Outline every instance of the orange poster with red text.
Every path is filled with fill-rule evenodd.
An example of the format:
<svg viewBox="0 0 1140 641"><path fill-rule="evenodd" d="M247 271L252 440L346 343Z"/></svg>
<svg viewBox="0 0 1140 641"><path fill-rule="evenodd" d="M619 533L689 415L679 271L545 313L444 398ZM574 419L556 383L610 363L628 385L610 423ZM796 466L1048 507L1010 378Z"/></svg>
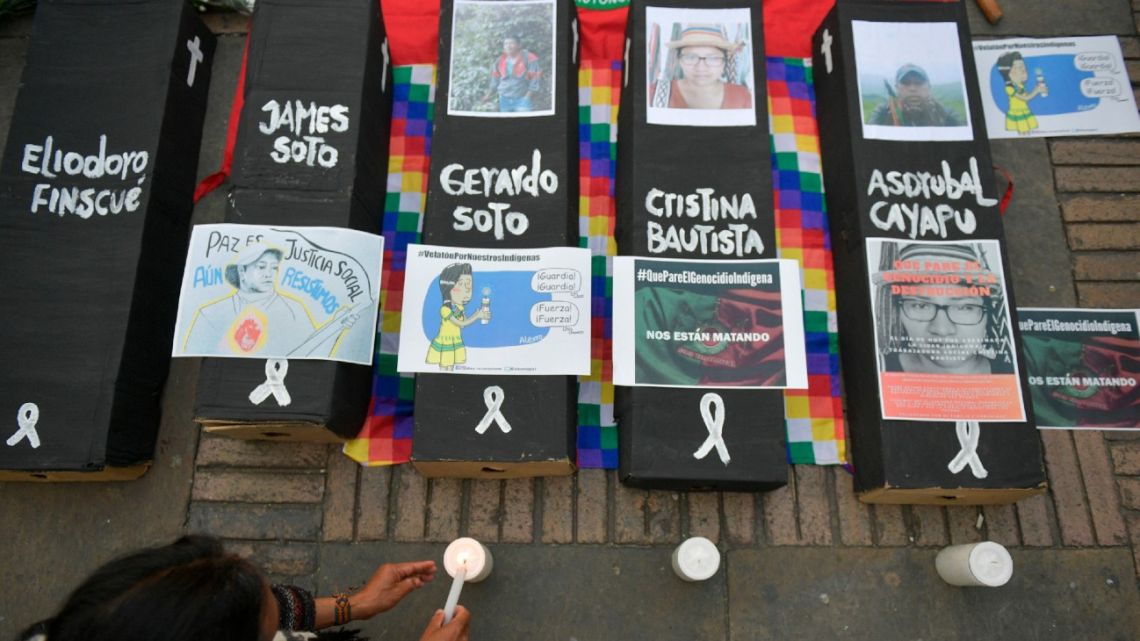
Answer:
<svg viewBox="0 0 1140 641"><path fill-rule="evenodd" d="M880 382L884 416L904 416L917 420L956 420L1017 422L1024 421L1018 376L1010 374L957 375L948 383L944 374L931 374L900 372L880 372Z"/></svg>

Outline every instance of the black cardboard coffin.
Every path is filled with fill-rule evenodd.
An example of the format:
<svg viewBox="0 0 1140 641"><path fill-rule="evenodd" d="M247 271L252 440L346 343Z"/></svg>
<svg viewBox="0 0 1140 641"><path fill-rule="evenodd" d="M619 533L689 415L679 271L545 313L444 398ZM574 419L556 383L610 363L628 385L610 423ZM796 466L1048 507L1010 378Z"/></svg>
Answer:
<svg viewBox="0 0 1140 641"><path fill-rule="evenodd" d="M755 126L695 126L649 123L646 2L633 2L629 22L629 85L623 90L620 114L616 195L618 216L616 233L620 255L711 260L777 258L766 91L762 12L759 4L720 0L700 3L663 0L652 5L665 8L719 9L750 9ZM619 423L619 476L624 484L639 487L685 490L771 490L787 484L788 475L782 390L682 389L618 386L615 391L615 416ZM712 197L749 195L755 206L757 217L708 222L698 218L653 216L645 203L654 189L670 194L703 196L697 189L713 189ZM706 225L720 232L729 224L748 225L764 245L714 250L709 242L691 249L661 241L670 228L688 233L696 226ZM715 456L693 457L708 435L699 409L702 396L712 390L724 399L724 438L731 452L731 464L725 465ZM657 35L664 41L672 38L666 28ZM663 197L656 197L652 205L660 210Z"/></svg>
<svg viewBox="0 0 1140 641"><path fill-rule="evenodd" d="M122 2L64 2L47 0L39 4L0 173L0 271L8 281L13 304L0 322L0 407L1 411L0 480L126 480L142 475L153 458L159 423L161 394L168 369L182 262L185 255L200 141L215 40L187 3L162 1Z"/></svg>
<svg viewBox="0 0 1140 641"><path fill-rule="evenodd" d="M573 61L572 4L563 0L555 1L553 76L545 77L542 91L549 93L551 115L495 118L449 113L453 2L443 0L440 25L440 58L430 170L422 238L425 244L466 247L515 248L577 246L577 69ZM424 475L496 478L571 474L574 470L577 397L574 376L493 376L418 373L416 381L412 462ZM527 167L529 172L549 172L557 177L557 189L504 198L448 193L442 173L457 164L466 169L479 167L508 169ZM481 437L473 431L485 410L484 389L497 384L507 398L501 410L514 429L505 435L493 426ZM473 217L492 222L494 201L510 205L504 214L519 213L527 218L526 230L514 234L505 222L482 232ZM490 48L485 67L489 74L498 52ZM470 229L465 229L464 216L471 217ZM461 170L452 169L448 176L463 175Z"/></svg>
<svg viewBox="0 0 1140 641"><path fill-rule="evenodd" d="M1027 422L981 423L976 452L989 474L979 479L968 468L954 474L947 467L960 450L955 423L883 419L869 280L870 266L866 246L866 239L962 241L996 240L1001 246L1000 268L1005 275L1008 309L1016 309L1004 239L965 10L961 3L903 3L842 1L832 10L814 34L813 60L825 184L835 265L842 361L856 488L862 501L892 503L975 504L1009 502L1044 491L1046 483L1040 441L1033 420L1025 371L1020 367L1020 381ZM852 29L852 21L879 23L946 23L956 27L970 122L966 140L904 141L865 138ZM975 169L984 197L939 195L884 198L881 189L868 190L874 171L944 175L943 161L955 179ZM972 230L949 219L944 235L934 228L919 234L910 223L882 228L895 201L936 209L943 204L957 212L972 211L977 225ZM1011 325L1013 345L1021 345L1016 321ZM881 225L873 223L872 210Z"/></svg>
<svg viewBox="0 0 1140 641"><path fill-rule="evenodd" d="M250 392L266 380L266 360L207 358L202 363L195 404L195 419L208 431L239 438L328 442L338 442L356 435L364 421L370 396L371 368L363 365L319 360L290 360L285 382L292 401L282 408L272 396L255 406L249 399ZM230 222L303 226L320 219L322 225L365 229L378 223L373 212L356 199L328 198L302 191L254 191L235 189L228 218Z"/></svg>
<svg viewBox="0 0 1140 641"><path fill-rule="evenodd" d="M385 37L376 0L301 1L297 0L262 0L256 7L251 29L242 115L233 159L233 187L226 223L345 227L377 234L383 205L390 112L389 73L382 47ZM250 391L266 380L265 360L208 358L203 360L194 415L206 430L240 438L337 442L356 436L368 411L371 367L340 362L291 360L285 382L293 401L283 408L270 398L255 406L248 398Z"/></svg>

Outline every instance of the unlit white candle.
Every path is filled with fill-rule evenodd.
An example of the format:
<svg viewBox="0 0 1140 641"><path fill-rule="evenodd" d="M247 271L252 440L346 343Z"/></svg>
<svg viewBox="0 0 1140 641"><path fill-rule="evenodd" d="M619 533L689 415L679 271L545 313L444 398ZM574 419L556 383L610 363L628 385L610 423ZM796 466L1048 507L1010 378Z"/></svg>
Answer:
<svg viewBox="0 0 1140 641"><path fill-rule="evenodd" d="M444 612L444 625L448 624L452 619L459 599L464 581L465 583L467 568L465 560L456 571L445 605Z"/></svg>
<svg viewBox="0 0 1140 641"><path fill-rule="evenodd" d="M704 537L693 537L688 539L675 549L672 556L672 563L675 573L685 581L703 581L709 579L717 572L720 562L720 552L711 541Z"/></svg>
<svg viewBox="0 0 1140 641"><path fill-rule="evenodd" d="M963 587L973 586L998 587L1004 585L1010 580L1013 570L1012 558L1007 550L998 543L987 541L979 543L949 546L940 551L935 560L936 570L943 580L952 585Z"/></svg>

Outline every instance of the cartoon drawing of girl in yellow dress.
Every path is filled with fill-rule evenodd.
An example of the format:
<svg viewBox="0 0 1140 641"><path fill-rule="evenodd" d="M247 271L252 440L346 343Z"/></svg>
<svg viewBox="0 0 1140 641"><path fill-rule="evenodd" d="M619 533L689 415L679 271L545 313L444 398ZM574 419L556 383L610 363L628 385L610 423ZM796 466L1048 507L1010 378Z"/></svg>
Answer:
<svg viewBox="0 0 1140 641"><path fill-rule="evenodd" d="M1022 55L1015 51L1001 55L996 64L999 72L1005 81L1005 91L1009 99L1009 106L1006 115L1005 127L1007 131L1017 131L1022 136L1039 127L1038 122L1029 107L1029 101L1038 96L1048 96L1048 89L1039 70L1036 84L1032 90L1027 92L1026 87L1030 75Z"/></svg>
<svg viewBox="0 0 1140 641"><path fill-rule="evenodd" d="M431 341L426 360L427 364L438 364L443 371L451 371L456 364L464 364L466 360L466 350L462 338L461 329L483 319L490 320L490 312L486 307L482 307L471 316L466 315L465 307L471 300L473 293L472 266L468 263L454 263L444 268L441 272L439 279L440 292L444 302L440 309L441 325L437 336Z"/></svg>

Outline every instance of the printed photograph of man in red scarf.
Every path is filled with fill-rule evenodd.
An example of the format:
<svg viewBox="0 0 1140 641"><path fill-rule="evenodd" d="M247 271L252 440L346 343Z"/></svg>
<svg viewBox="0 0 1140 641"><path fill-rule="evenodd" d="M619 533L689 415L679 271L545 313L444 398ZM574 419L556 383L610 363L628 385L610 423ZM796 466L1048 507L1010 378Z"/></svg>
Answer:
<svg viewBox="0 0 1140 641"><path fill-rule="evenodd" d="M495 2L476 0L456 0L452 23L448 97L448 114L483 117L526 117L552 114L556 49L554 45L556 12L553 0L506 0Z"/></svg>

